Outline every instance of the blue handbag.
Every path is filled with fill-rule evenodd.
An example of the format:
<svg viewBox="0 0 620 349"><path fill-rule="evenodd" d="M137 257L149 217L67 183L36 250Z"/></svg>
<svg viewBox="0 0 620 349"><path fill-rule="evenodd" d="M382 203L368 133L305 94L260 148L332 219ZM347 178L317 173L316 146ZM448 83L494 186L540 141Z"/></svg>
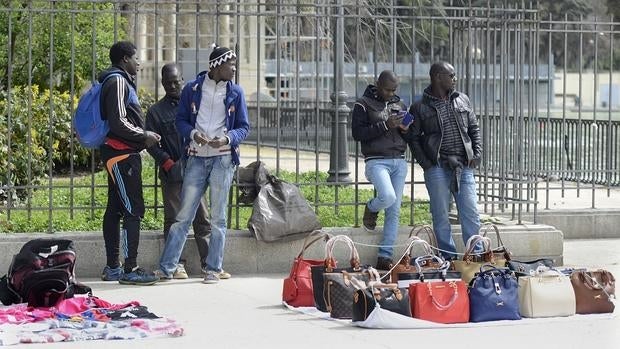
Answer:
<svg viewBox="0 0 620 349"><path fill-rule="evenodd" d="M483 265L480 270L471 281L469 287L470 313L470 322L478 322L500 320L516 320L521 319L519 310L518 283L516 277L513 272L506 268L497 268L490 265Z"/></svg>

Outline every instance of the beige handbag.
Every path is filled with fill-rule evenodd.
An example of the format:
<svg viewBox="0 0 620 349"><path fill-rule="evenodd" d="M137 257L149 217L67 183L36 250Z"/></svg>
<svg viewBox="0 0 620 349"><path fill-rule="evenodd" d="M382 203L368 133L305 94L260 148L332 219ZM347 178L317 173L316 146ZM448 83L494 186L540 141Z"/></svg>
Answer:
<svg viewBox="0 0 620 349"><path fill-rule="evenodd" d="M475 274L479 272L481 266L489 264L495 266L503 267L503 265L496 265L493 259L493 255L491 251L490 240L488 237L484 237L480 235L474 235L468 239L465 248L465 253L462 260L456 260L452 261L455 270L461 273L462 280L467 284L475 277ZM482 243L483 249L481 253L475 253L474 251L478 243Z"/></svg>
<svg viewBox="0 0 620 349"><path fill-rule="evenodd" d="M548 269L550 270L540 271L533 276L523 276L518 279L519 287L519 303L521 316L533 318L567 316L576 314L576 300L572 285L569 277L554 269Z"/></svg>

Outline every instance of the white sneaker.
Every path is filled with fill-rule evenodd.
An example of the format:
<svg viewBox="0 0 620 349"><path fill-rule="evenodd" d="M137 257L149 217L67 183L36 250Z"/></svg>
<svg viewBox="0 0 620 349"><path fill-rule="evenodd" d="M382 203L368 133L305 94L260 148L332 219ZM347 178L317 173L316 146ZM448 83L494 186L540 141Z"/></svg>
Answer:
<svg viewBox="0 0 620 349"><path fill-rule="evenodd" d="M177 268L174 273L173 276L174 279L188 279L189 277L183 264L181 263L180 262L177 266Z"/></svg>

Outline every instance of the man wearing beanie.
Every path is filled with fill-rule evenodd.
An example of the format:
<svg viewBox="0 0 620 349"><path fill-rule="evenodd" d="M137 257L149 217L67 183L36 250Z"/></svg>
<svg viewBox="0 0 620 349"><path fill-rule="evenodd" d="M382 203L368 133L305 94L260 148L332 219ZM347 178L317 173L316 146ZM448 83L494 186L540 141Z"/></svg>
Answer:
<svg viewBox="0 0 620 349"><path fill-rule="evenodd" d="M209 71L201 72L196 79L186 84L181 94L176 119L176 125L187 149L187 159L181 197L182 201L175 223L171 227L160 260L160 270L155 271L162 281L171 279L177 267L188 233L201 199L209 187L210 190L211 233L203 283L211 284L231 277L222 267L226 233L228 196L235 168L239 163L239 145L250 133L244 94L240 86L232 82L236 69L236 54L228 48L216 46L209 58Z"/></svg>

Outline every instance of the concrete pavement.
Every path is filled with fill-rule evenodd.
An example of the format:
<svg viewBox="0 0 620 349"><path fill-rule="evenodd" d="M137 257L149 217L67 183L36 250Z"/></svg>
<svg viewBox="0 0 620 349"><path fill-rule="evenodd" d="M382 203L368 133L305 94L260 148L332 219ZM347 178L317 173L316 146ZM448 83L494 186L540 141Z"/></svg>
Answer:
<svg viewBox="0 0 620 349"><path fill-rule="evenodd" d="M610 319L578 319L560 322L549 321L535 324L519 324L489 327L415 330L371 330L356 328L345 322L324 320L291 311L281 305L281 289L283 274L254 276L248 275L236 275L215 285L203 285L200 279L176 280L147 287L125 286L113 283L90 280L83 280L94 289L94 294L104 299L115 302L138 300L158 315L176 319L185 329L185 335L178 338L165 338L130 341L101 341L15 346L15 348L188 348L284 348L288 349L345 348L367 349L382 348L481 348L499 347L503 349L518 348L572 349L620 349L620 316ZM564 257L565 265L600 267L610 270L616 277L620 277L620 239L599 239L595 240L568 240L564 242Z"/></svg>

